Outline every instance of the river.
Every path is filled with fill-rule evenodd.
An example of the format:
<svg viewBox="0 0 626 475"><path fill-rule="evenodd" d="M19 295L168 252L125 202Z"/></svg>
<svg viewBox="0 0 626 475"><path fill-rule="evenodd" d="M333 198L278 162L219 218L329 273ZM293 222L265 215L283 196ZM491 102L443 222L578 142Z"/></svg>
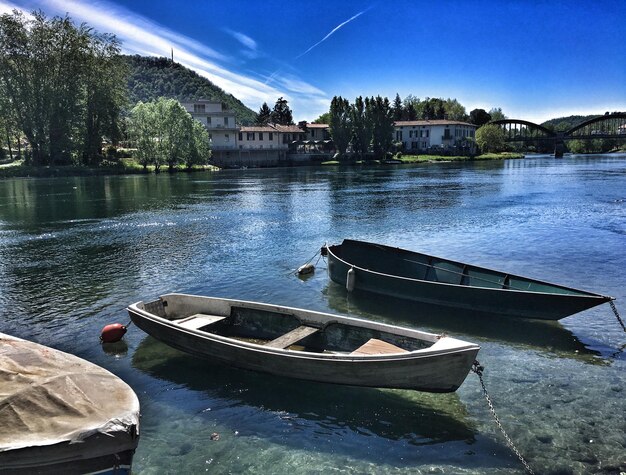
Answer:
<svg viewBox="0 0 626 475"><path fill-rule="evenodd" d="M190 174L0 180L0 331L67 351L109 369L130 384L139 396L142 412L141 436L133 467L139 473L290 473L405 474L426 473L523 473L523 466L507 446L488 409L477 377L472 373L455 394L435 395L396 390L363 389L297 381L214 365L168 348L131 326L123 342L104 349L97 339L106 323L129 321L124 307L133 302L174 291L268 302L344 314L441 332L480 344L485 383L505 430L537 473L618 473L626 470L626 336L607 304L554 323L533 321L487 322L453 314L412 311L411 306L377 297L350 295L340 286L329 281L323 260L318 260L315 274L303 280L292 271L312 258L323 244L351 238L390 244L614 296L620 313L626 314L626 154L461 163L446 163L370 168L306 168L239 170Z"/></svg>

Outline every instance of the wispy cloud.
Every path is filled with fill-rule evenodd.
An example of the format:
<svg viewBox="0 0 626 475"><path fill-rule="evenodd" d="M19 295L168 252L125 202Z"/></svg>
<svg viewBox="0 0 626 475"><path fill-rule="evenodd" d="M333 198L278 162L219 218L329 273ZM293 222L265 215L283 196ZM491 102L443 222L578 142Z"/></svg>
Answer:
<svg viewBox="0 0 626 475"><path fill-rule="evenodd" d="M346 25L365 13L373 7L369 7L369 8L358 13L352 16L352 17L338 25L319 41L310 47L305 51L296 57L295 59L298 59L305 55L325 41L336 32Z"/></svg>
<svg viewBox="0 0 626 475"><path fill-rule="evenodd" d="M6 0L0 0L0 13L9 12L14 8L26 11L41 9L48 15L63 15L67 12L75 22L85 22L96 30L115 34L122 42L123 53L151 56L169 56L173 48L175 61L195 71L227 92L232 94L253 109L257 109L264 101L271 105L280 95L289 101L294 113L299 115L314 114L319 111L321 101L329 102L326 94L314 86L293 75L278 78L271 84L263 83L258 72L250 74L237 72L237 65L241 63L240 59L224 53L165 27L114 3L103 0L93 0L89 2L62 0L15 0L11 3ZM249 36L237 31L225 31L243 45L244 49L239 53L248 58L259 54L257 42Z"/></svg>

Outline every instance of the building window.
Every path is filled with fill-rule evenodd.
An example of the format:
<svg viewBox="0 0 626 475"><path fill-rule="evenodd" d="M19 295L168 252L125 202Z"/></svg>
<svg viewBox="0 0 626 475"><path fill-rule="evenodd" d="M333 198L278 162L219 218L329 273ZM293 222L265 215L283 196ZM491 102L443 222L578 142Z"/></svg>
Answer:
<svg viewBox="0 0 626 475"><path fill-rule="evenodd" d="M412 142L411 144L411 148L413 149L417 149L418 147L418 143L416 142Z"/></svg>
<svg viewBox="0 0 626 475"><path fill-rule="evenodd" d="M225 116L224 119L224 125L227 126L229 125L229 117Z"/></svg>
<svg viewBox="0 0 626 475"><path fill-rule="evenodd" d="M269 137L269 140L272 141L273 139L273 133L271 132L268 133Z"/></svg>
<svg viewBox="0 0 626 475"><path fill-rule="evenodd" d="M205 105L203 104L194 104L194 113L205 113Z"/></svg>
<svg viewBox="0 0 626 475"><path fill-rule="evenodd" d="M426 130L426 134L425 137L428 138L429 138L429 130Z"/></svg>
<svg viewBox="0 0 626 475"><path fill-rule="evenodd" d="M229 134L225 134L225 142L229 142L230 139Z"/></svg>
<svg viewBox="0 0 626 475"><path fill-rule="evenodd" d="M400 130L401 131L396 131L396 141L402 141L402 131Z"/></svg>
<svg viewBox="0 0 626 475"><path fill-rule="evenodd" d="M263 140L263 133L261 132L259 132L259 140Z"/></svg>
<svg viewBox="0 0 626 475"><path fill-rule="evenodd" d="M247 140L250 141L254 140L255 139L255 135L254 132L248 132L247 135Z"/></svg>
<svg viewBox="0 0 626 475"><path fill-rule="evenodd" d="M210 127L211 123L211 116L207 116L206 121L208 126L209 125Z"/></svg>
<svg viewBox="0 0 626 475"><path fill-rule="evenodd" d="M241 132L239 132L238 137L239 141L242 141L243 139L243 133Z"/></svg>

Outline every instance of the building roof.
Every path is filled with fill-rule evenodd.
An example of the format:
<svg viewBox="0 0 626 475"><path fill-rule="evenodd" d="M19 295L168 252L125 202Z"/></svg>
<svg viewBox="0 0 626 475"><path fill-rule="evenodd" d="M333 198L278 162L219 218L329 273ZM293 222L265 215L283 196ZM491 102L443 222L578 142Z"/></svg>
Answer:
<svg viewBox="0 0 626 475"><path fill-rule="evenodd" d="M277 132L275 131L277 130L270 126L263 126L257 125L259 126L241 126L240 129L241 132L270 132L268 133Z"/></svg>
<svg viewBox="0 0 626 475"><path fill-rule="evenodd" d="M289 125L269 124L273 127L279 132L292 133L303 133L305 132L301 128L296 125Z"/></svg>
<svg viewBox="0 0 626 475"><path fill-rule="evenodd" d="M397 127L413 126L444 125L462 125L466 126L477 127L476 125L465 122L460 121L442 120L417 120L415 121L395 121L394 124Z"/></svg>
<svg viewBox="0 0 626 475"><path fill-rule="evenodd" d="M307 123L306 126L308 128L313 128L324 129L329 128L329 125L327 124L309 123Z"/></svg>

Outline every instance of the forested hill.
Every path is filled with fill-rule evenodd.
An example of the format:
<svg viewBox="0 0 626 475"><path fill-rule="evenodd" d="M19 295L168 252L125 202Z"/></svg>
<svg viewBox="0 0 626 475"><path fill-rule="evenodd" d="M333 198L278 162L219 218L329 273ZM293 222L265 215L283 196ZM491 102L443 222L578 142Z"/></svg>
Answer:
<svg viewBox="0 0 626 475"><path fill-rule="evenodd" d="M539 124L551 130L560 131L565 131L569 130L577 125L582 123L586 121L600 116L600 114L596 115L590 115L584 116L578 115L574 115L567 117L563 117L559 118L551 119L541 124Z"/></svg>
<svg viewBox="0 0 626 475"><path fill-rule="evenodd" d="M129 68L128 88L130 104L134 106L139 101L145 102L155 100L161 97L174 98L180 101L206 99L221 101L228 105L229 109L235 111L238 122L244 125L254 123L257 114L232 95L227 93L207 79L200 76L195 72L166 58L135 56L124 56Z"/></svg>

